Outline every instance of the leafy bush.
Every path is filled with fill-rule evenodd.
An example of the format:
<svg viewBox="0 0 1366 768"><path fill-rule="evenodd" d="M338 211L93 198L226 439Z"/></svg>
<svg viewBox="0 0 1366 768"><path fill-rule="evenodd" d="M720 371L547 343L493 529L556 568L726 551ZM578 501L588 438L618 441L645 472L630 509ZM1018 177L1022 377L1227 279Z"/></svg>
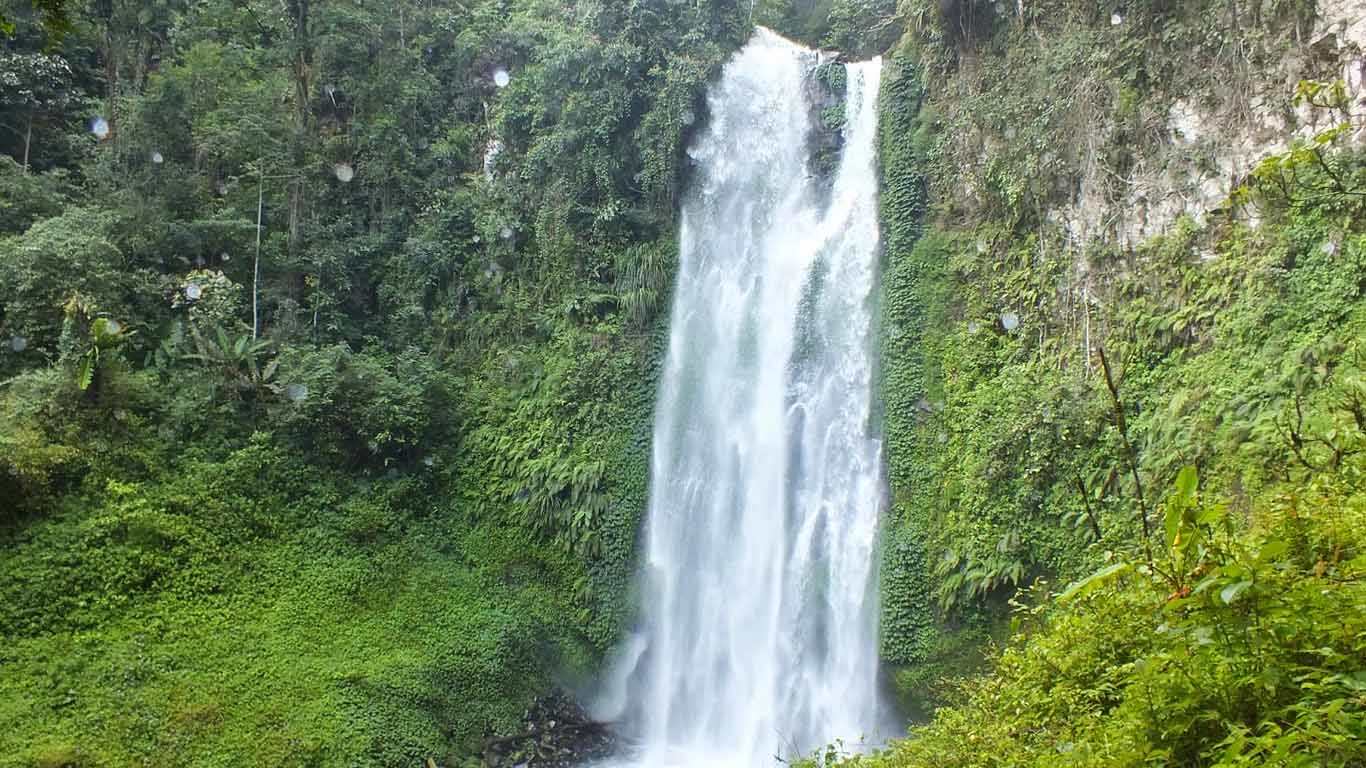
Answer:
<svg viewBox="0 0 1366 768"><path fill-rule="evenodd" d="M962 681L955 706L940 709L930 724L912 729L911 737L878 756L853 760L847 764L886 767L1018 765L1022 766L1265 765L1353 766L1366 759L1366 710L1361 700L1366 608L1366 540L1361 535L1366 509L1360 489L1362 465L1359 459L1338 472L1309 478L1302 488L1269 498L1254 509L1251 535L1241 535L1232 504L1197 492L1194 470L1187 471L1165 503L1166 533L1163 546L1154 563L1119 561L1055 594L1040 583L1015 608L1022 631L998 657L990 674Z"/></svg>
<svg viewBox="0 0 1366 768"><path fill-rule="evenodd" d="M25 173L23 167L6 156L0 156L0 235L21 234L35 221L58 215L66 201L67 192L65 174L58 172L43 174Z"/></svg>
<svg viewBox="0 0 1366 768"><path fill-rule="evenodd" d="M411 464L439 446L440 436L449 436L457 415L448 411L457 403L450 378L438 370L431 359L414 349L392 358L371 352L356 353L340 345L312 351L287 349L282 353L274 387L279 402L272 406L272 417L303 450L353 468L381 468Z"/></svg>
<svg viewBox="0 0 1366 768"><path fill-rule="evenodd" d="M130 294L138 284L136 274L130 273L124 256L108 238L114 217L98 210L77 208L34 225L22 236L0 241L0 294L3 298L3 334L26 338L27 355L54 353L62 323L64 305L73 294L84 295L96 311L121 313L129 306Z"/></svg>

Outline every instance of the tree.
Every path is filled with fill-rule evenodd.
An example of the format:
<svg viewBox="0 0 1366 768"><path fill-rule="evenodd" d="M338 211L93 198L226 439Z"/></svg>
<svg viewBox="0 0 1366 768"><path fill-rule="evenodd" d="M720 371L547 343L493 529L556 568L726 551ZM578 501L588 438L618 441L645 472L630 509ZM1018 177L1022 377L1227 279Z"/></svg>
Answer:
<svg viewBox="0 0 1366 768"><path fill-rule="evenodd" d="M0 127L4 127L5 139L0 141L0 150L17 145L19 149L8 153L18 158L25 172L29 170L32 153L35 126L41 131L50 123L61 121L72 98L72 69L66 60L60 56L44 53L10 53L0 51Z"/></svg>
<svg viewBox="0 0 1366 768"><path fill-rule="evenodd" d="M125 309L133 282L123 254L109 239L113 220L108 214L86 208L72 208L60 216L37 223L22 236L0 241L0 309L3 313L0 329L5 338L22 337L31 351L55 351L63 316L63 307L73 292L86 296L94 312Z"/></svg>

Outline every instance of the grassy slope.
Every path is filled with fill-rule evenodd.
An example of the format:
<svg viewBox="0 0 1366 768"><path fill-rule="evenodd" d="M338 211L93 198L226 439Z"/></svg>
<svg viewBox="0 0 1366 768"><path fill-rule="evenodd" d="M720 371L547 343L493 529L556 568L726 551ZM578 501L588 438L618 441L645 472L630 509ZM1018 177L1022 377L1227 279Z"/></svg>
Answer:
<svg viewBox="0 0 1366 768"><path fill-rule="evenodd" d="M442 486L440 477L399 477L361 483L299 462L267 436L218 458L181 464L164 476L141 483L87 481L96 491L66 497L57 513L22 528L0 557L7 643L0 659L0 763L4 765L394 765L432 757L444 762L479 744L487 728L510 728L537 691L588 663L591 647L574 628L571 562L500 521L476 522L429 498Z"/></svg>

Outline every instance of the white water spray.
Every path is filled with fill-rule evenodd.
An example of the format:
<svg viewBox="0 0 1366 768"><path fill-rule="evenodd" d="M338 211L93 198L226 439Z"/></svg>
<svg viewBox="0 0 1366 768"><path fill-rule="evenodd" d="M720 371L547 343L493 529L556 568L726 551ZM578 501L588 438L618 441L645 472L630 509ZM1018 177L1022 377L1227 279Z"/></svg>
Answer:
<svg viewBox="0 0 1366 768"><path fill-rule="evenodd" d="M880 61L848 65L844 148L828 202L822 201L807 163L812 111L803 96L818 55L763 30L730 62L709 97L711 124L690 150L699 170L682 214L679 275L672 310L671 341L656 411L649 515L643 553L643 625L621 664L618 695L608 697L638 748L628 762L643 766L766 766L835 741L856 744L878 726L875 544L881 495L879 442L870 436L872 308L878 241L875 152Z"/></svg>

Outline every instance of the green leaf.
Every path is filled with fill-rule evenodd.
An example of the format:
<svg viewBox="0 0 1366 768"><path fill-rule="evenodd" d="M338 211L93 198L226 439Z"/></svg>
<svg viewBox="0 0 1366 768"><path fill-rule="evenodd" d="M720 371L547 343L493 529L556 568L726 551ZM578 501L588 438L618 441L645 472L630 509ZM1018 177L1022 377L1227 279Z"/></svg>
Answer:
<svg viewBox="0 0 1366 768"><path fill-rule="evenodd" d="M1194 519L1196 524L1208 526L1217 522L1224 514L1224 509L1220 506L1207 506L1197 511Z"/></svg>
<svg viewBox="0 0 1366 768"><path fill-rule="evenodd" d="M1165 540L1167 549L1170 550L1174 549L1180 532L1182 519L1182 511L1174 500L1167 504L1165 512L1164 523Z"/></svg>
<svg viewBox="0 0 1366 768"><path fill-rule="evenodd" d="M1219 581L1218 576L1209 576L1204 579L1195 586L1190 593L1193 595L1199 595L1207 590Z"/></svg>
<svg viewBox="0 0 1366 768"><path fill-rule="evenodd" d="M1198 474L1195 466L1187 465L1180 471L1176 480L1176 491L1178 497L1185 506L1193 503L1198 485Z"/></svg>
<svg viewBox="0 0 1366 768"><path fill-rule="evenodd" d="M1282 540L1276 539L1268 541L1262 546L1257 555L1255 562L1259 565L1274 561L1284 555L1289 549L1288 543Z"/></svg>
<svg viewBox="0 0 1366 768"><path fill-rule="evenodd" d="M1252 585L1252 581L1243 580L1225 586L1220 592L1220 599L1225 604L1232 604L1240 594Z"/></svg>
<svg viewBox="0 0 1366 768"><path fill-rule="evenodd" d="M1169 499L1165 512L1164 524L1166 543L1169 550L1175 547L1183 527L1186 512L1194 503L1198 481L1198 476L1196 468L1188 465L1181 470L1177 477L1173 496Z"/></svg>
<svg viewBox="0 0 1366 768"><path fill-rule="evenodd" d="M1065 603L1077 598L1083 597L1099 588L1118 575L1130 569L1133 565L1128 562L1121 562L1112 564L1072 584L1062 593L1058 597L1058 603Z"/></svg>
<svg viewBox="0 0 1366 768"><path fill-rule="evenodd" d="M77 371L77 385L79 389L83 391L89 388L93 380L94 367L95 363L93 352L83 357L80 365Z"/></svg>

